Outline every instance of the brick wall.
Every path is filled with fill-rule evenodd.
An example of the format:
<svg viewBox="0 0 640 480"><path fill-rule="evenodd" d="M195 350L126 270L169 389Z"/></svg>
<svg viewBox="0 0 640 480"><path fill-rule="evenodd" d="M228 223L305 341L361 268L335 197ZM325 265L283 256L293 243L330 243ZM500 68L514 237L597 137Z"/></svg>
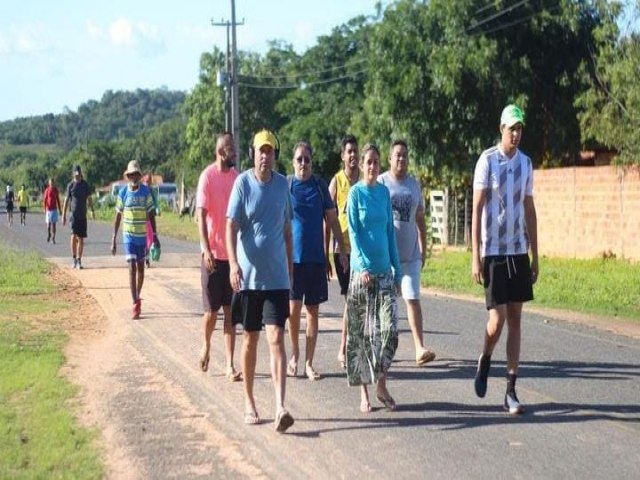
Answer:
<svg viewBox="0 0 640 480"><path fill-rule="evenodd" d="M538 222L538 239L540 255L576 258L592 258L602 256L603 252L612 252L616 257L640 261L640 174L640 169L636 167L623 169L612 166L599 166L538 170L534 171L534 193Z"/></svg>

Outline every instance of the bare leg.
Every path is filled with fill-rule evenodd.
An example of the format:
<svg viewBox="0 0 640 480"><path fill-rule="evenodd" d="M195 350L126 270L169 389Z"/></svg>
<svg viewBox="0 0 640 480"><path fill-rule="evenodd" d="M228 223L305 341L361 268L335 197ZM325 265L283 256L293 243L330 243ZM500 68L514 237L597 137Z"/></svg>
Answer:
<svg viewBox="0 0 640 480"><path fill-rule="evenodd" d="M285 373L286 365L286 351L284 343L284 329L275 325L267 325L266 329L270 352L270 363L272 379L275 391L276 409L276 418L280 411L284 410L284 404L286 388L286 377Z"/></svg>
<svg viewBox="0 0 640 480"><path fill-rule="evenodd" d="M371 411L371 407L368 394L368 390L367 385L361 385L361 396L360 411L363 413L370 413Z"/></svg>
<svg viewBox="0 0 640 480"><path fill-rule="evenodd" d="M129 277L130 291L133 303L137 303L136 302L138 298L137 289L137 280L136 282L137 274L137 265L135 261L129 261Z"/></svg>
<svg viewBox="0 0 640 480"><path fill-rule="evenodd" d="M420 301L417 299L405 300L407 310L408 320L413 337L416 354L416 359L424 351L423 334L423 321Z"/></svg>
<svg viewBox="0 0 640 480"><path fill-rule="evenodd" d="M306 319L307 323L306 328L306 367L312 367L317 341L318 331L318 325L319 305L306 305Z"/></svg>
<svg viewBox="0 0 640 480"><path fill-rule="evenodd" d="M56 233L56 223L52 223L51 226L52 224L51 230L52 228L52 238L54 243L55 243Z"/></svg>
<svg viewBox="0 0 640 480"><path fill-rule="evenodd" d="M289 301L290 306L289 327L289 336L292 347L292 353L288 368L287 369L287 375L292 376L297 376L297 366L300 355L299 348L299 335L302 301L298 300Z"/></svg>
<svg viewBox="0 0 640 480"><path fill-rule="evenodd" d="M347 331L347 313L346 294L345 296L345 305L343 313L343 317L340 348L338 355L338 360L342 365L343 368L345 368L344 363L345 363L346 355Z"/></svg>
<svg viewBox="0 0 640 480"><path fill-rule="evenodd" d="M243 382L245 397L245 412L257 412L255 404L253 389L256 366L257 348L260 332L258 331L245 331L243 336L242 355Z"/></svg>
<svg viewBox="0 0 640 480"><path fill-rule="evenodd" d="M227 372L233 375L236 375L234 364L235 341L236 333L235 325L233 325L231 315L231 309L230 305L222 305L223 313L223 325L224 339L225 353ZM215 328L215 321L214 326Z"/></svg>
<svg viewBox="0 0 640 480"><path fill-rule="evenodd" d="M491 356L496 345L499 340L503 326L507 316L507 305L499 305L489 310L489 319L486 327L484 343L484 349L483 353L486 355Z"/></svg>
<svg viewBox="0 0 640 480"><path fill-rule="evenodd" d="M201 352L200 365L202 371L207 371L208 367L210 352L210 344L212 335L216 325L217 319L217 311L205 311L203 315L204 340Z"/></svg>
<svg viewBox="0 0 640 480"><path fill-rule="evenodd" d="M73 258L77 258L77 254L78 250L77 246L78 244L78 240L76 236L72 234L70 238L70 245Z"/></svg>
<svg viewBox="0 0 640 480"><path fill-rule="evenodd" d="M145 272L144 265L144 258L141 262L137 262L137 298L140 298L141 294L141 292L144 282L144 276Z"/></svg>
<svg viewBox="0 0 640 480"><path fill-rule="evenodd" d="M507 358L507 372L510 374L518 374L518 369L520 352L521 338L521 321L522 303L509 303L507 306L507 320L508 333L506 350Z"/></svg>

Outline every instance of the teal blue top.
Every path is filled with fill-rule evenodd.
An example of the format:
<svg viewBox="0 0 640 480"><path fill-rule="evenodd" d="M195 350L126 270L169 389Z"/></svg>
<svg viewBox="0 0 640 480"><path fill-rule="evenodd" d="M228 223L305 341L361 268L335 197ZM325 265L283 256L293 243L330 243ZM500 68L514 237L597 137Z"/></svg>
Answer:
<svg viewBox="0 0 640 480"><path fill-rule="evenodd" d="M347 210L351 255L350 267L353 272L367 271L372 274L381 274L390 273L393 266L394 282L399 286L401 279L401 270L395 234L394 223L389 190L385 185L378 183L373 186L368 186L361 181L350 189L347 204Z"/></svg>

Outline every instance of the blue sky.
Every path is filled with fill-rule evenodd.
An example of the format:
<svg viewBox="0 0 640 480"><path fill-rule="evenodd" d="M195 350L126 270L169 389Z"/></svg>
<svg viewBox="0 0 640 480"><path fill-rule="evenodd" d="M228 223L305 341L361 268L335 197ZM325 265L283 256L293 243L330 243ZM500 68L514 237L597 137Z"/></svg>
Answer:
<svg viewBox="0 0 640 480"><path fill-rule="evenodd" d="M224 49L226 44L226 28L211 26L211 20L218 21L231 19L231 0L165 0L9 0L4 2L0 19L0 121L17 117L62 112L65 106L74 111L82 103L90 99L100 99L105 90L127 90L164 87L173 90L190 90L197 83L200 54L217 46ZM331 29L360 14L374 14L376 0L236 0L236 19L246 23L237 28L238 49L263 52L267 49L267 40L282 39L292 43L299 54L315 43L317 36L329 33Z"/></svg>

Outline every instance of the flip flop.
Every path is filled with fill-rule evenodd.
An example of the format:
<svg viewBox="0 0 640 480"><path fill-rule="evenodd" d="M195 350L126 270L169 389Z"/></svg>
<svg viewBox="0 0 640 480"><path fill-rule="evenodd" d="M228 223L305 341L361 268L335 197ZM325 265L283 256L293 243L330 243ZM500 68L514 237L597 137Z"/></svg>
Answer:
<svg viewBox="0 0 640 480"><path fill-rule="evenodd" d="M435 360L436 356L434 352L430 350L425 350L420 356L416 358L416 364L419 366L425 365L425 364Z"/></svg>
<svg viewBox="0 0 640 480"><path fill-rule="evenodd" d="M321 376L313 367L313 366L308 365L305 369L305 373L309 380L313 381L318 380L322 377Z"/></svg>
<svg viewBox="0 0 640 480"><path fill-rule="evenodd" d="M210 358L209 354L205 355L201 355L199 362L200 367L201 371L206 372L208 371L209 360Z"/></svg>
<svg viewBox="0 0 640 480"><path fill-rule="evenodd" d="M369 401L361 401L360 408L360 412L363 413L371 413L372 409L370 404Z"/></svg>
<svg viewBox="0 0 640 480"><path fill-rule="evenodd" d="M253 411L246 411L244 414L244 423L248 425L256 425L260 423L260 419L258 414L255 410Z"/></svg>
<svg viewBox="0 0 640 480"><path fill-rule="evenodd" d="M236 370L232 368L227 370L226 377L227 378L229 382L237 382L242 380L242 372L240 371L236 371Z"/></svg>
<svg viewBox="0 0 640 480"><path fill-rule="evenodd" d="M278 433L283 433L290 427L294 424L294 420L290 413L286 410L281 410L278 414L276 419L275 428Z"/></svg>
<svg viewBox="0 0 640 480"><path fill-rule="evenodd" d="M378 401L380 401L388 410L393 411L397 408L395 401L391 396L387 394L383 396L383 395L378 394L377 397Z"/></svg>
<svg viewBox="0 0 640 480"><path fill-rule="evenodd" d="M286 371L288 377L295 377L297 376L298 364L296 360L295 362L293 358L289 361Z"/></svg>
<svg viewBox="0 0 640 480"><path fill-rule="evenodd" d="M341 367L343 370L346 369L346 365L345 356L343 353L340 353L337 358L338 358L338 362L339 362Z"/></svg>

